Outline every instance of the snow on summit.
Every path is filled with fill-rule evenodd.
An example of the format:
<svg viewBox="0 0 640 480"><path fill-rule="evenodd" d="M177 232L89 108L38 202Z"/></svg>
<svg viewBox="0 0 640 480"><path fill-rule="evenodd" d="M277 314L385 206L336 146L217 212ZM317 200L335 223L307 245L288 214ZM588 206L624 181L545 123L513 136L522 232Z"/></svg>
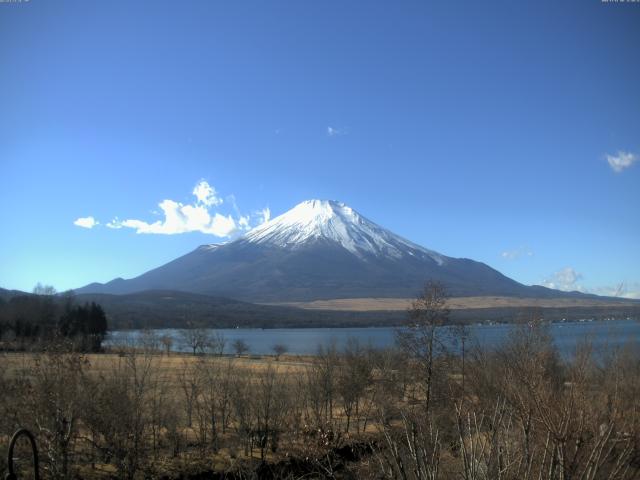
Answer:
<svg viewBox="0 0 640 480"><path fill-rule="evenodd" d="M275 246L293 248L321 240L337 243L357 256L370 255L398 258L406 256L427 256L439 264L444 263L444 256L419 246L379 226L361 215L350 207L341 202L326 200L309 200L301 203L285 213L253 229L242 238L246 241L257 244L269 244Z"/></svg>

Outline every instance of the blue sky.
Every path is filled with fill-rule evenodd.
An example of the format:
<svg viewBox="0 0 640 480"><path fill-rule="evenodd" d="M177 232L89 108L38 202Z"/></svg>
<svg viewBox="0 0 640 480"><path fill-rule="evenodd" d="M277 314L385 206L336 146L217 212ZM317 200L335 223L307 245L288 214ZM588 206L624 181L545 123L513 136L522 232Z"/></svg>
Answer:
<svg viewBox="0 0 640 480"><path fill-rule="evenodd" d="M228 240L219 236L260 222L267 207L274 217L307 198L339 199L374 221L415 242L445 254L481 260L520 282L612 294L621 284L624 295L640 297L640 3L607 3L599 1L474 2L204 1L27 1L0 5L0 287L29 290L39 281L62 289L143 273L203 244ZM188 222L166 224L160 202L169 213L186 210Z"/></svg>

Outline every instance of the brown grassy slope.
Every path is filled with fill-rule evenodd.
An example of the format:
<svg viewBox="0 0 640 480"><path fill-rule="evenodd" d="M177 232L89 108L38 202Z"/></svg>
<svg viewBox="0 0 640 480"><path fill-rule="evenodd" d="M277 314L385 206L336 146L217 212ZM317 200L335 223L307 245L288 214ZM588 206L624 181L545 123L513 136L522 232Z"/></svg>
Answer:
<svg viewBox="0 0 640 480"><path fill-rule="evenodd" d="M486 296L488 297L459 297L448 299L449 308L456 310L490 308L505 308L510 307L519 308L528 307L551 308L591 307L599 307L614 306L618 307L629 306L638 306L638 302L621 300L617 301L606 299L580 299L576 298L546 299ZM274 303L269 305L291 306L311 310L367 311L394 311L405 310L410 306L412 299L406 298L349 298L347 299L339 299L319 300L307 302L300 302Z"/></svg>

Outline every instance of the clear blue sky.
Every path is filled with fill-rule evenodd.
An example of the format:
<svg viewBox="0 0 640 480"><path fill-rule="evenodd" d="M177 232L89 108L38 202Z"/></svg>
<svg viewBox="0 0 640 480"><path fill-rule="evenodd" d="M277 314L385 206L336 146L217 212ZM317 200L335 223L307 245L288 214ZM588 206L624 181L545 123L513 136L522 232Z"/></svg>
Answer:
<svg viewBox="0 0 640 480"><path fill-rule="evenodd" d="M231 221L241 232L241 217L254 226L267 206L274 217L307 198L339 199L390 230L443 254L483 261L518 281L607 293L624 281L624 294L640 296L640 37L640 3L603 3L599 0L514 2L384 1L68 1L32 0L0 5L0 287L30 290L38 280L62 290L95 281L135 276L204 244L225 241L212 233L190 232L169 234L136 232L200 230L204 222L178 226L165 221L160 202L170 211L190 206L189 214L222 215L210 232L226 232ZM202 179L218 192L198 199L191 192Z"/></svg>

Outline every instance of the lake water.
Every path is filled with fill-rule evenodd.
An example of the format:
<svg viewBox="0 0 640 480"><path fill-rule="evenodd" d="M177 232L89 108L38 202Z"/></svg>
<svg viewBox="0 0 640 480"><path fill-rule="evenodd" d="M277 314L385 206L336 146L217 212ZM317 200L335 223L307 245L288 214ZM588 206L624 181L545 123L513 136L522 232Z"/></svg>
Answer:
<svg viewBox="0 0 640 480"><path fill-rule="evenodd" d="M328 328L258 329L217 329L211 331L222 334L226 340L225 353L232 353L231 345L234 340L241 339L247 343L251 354L271 354L274 344L286 345L289 354L313 354L317 352L320 345L327 346L335 342L338 348L343 347L349 338L355 338L363 345L370 345L377 348L394 346L396 327L376 327L374 328ZM610 320L608 321L593 321L556 323L549 326L551 335L555 344L564 357L571 356L579 343L589 339L596 351L601 351L630 344L635 348L640 349L640 322L633 320ZM508 324L469 326L469 338L468 345L475 344L486 347L498 346L515 327ZM137 343L143 332L139 330L113 331L108 340L108 344L126 342ZM170 335L174 340L172 349L178 351L187 351L191 350L183 343L181 329L154 330L157 336Z"/></svg>

